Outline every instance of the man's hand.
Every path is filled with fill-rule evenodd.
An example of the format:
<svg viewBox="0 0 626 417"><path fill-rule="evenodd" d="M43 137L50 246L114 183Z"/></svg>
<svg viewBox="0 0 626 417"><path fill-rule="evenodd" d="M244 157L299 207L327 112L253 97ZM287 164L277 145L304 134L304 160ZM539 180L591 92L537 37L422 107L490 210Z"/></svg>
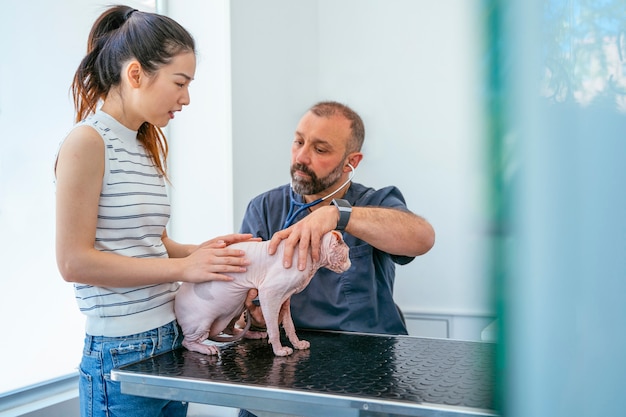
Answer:
<svg viewBox="0 0 626 417"><path fill-rule="evenodd" d="M297 249L298 258L297 267L302 272L306 267L309 248L311 249L311 255L314 262L319 261L321 242L323 235L332 230L334 230L337 224L339 214L337 208L330 206L324 206L317 209L303 219L286 229L277 232L271 237L269 248L269 255L275 254L280 241L285 240L285 247L283 261L283 266L287 269L291 267L293 256Z"/></svg>
<svg viewBox="0 0 626 417"><path fill-rule="evenodd" d="M247 297L245 301L245 307L249 313L249 317L251 321L251 330L260 331L265 331L266 323L260 307L253 302L258 296L258 289L250 289L248 292Z"/></svg>

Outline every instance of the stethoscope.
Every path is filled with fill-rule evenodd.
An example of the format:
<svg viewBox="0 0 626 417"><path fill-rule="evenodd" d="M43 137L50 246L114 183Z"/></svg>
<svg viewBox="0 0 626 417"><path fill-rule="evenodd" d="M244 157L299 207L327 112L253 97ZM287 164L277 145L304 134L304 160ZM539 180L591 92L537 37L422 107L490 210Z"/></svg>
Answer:
<svg viewBox="0 0 626 417"><path fill-rule="evenodd" d="M283 226L283 229L287 228L293 224L297 216L305 210L320 203L325 200L333 196L351 182L353 178L355 173L355 169L352 165L347 163L351 170L349 177L340 187L331 193L324 197L309 203L299 202L295 200L295 194L292 187L290 187L290 208L287 217ZM293 210L298 207L295 211Z"/></svg>

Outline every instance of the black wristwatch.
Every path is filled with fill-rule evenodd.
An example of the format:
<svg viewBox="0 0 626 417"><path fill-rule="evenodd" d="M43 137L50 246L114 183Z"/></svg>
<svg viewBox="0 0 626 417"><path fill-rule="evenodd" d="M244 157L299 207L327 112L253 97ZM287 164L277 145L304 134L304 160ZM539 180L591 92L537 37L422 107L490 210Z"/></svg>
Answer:
<svg viewBox="0 0 626 417"><path fill-rule="evenodd" d="M352 211L352 207L350 203L346 200L342 199L333 199L332 202L333 205L336 206L339 211L340 216L335 230L344 230L348 223Z"/></svg>

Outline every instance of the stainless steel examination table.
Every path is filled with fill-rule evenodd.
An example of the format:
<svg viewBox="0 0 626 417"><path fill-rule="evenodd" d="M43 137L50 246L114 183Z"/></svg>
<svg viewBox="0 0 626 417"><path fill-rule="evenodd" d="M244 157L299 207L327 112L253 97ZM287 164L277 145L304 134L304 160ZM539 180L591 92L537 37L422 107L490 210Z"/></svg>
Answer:
<svg viewBox="0 0 626 417"><path fill-rule="evenodd" d="M298 331L299 337L312 342L309 350L296 351L289 357L275 357L266 340L245 340L223 345L219 356L207 356L181 348L113 370L111 378L121 382L122 391L128 394L225 406L288 415L319 417L346 416L420 416L427 417L494 416L494 377L495 345L491 343L409 337L359 334L342 332Z"/></svg>

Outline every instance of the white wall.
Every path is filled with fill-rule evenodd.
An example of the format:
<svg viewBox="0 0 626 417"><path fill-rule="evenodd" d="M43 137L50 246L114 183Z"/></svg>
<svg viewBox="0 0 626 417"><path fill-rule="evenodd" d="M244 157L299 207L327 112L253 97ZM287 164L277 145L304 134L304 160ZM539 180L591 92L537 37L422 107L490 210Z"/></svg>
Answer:
<svg viewBox="0 0 626 417"><path fill-rule="evenodd" d="M429 314L444 315L454 322L456 317L476 317L482 323L493 314L486 255L490 238L487 221L486 174L484 132L482 60L482 24L479 20L480 2L456 0L429 2L406 0L311 0L307 1L271 0L260 2L233 0L231 4L232 29L234 192L235 230L239 227L246 205L250 198L272 187L289 181L289 149L296 123L308 107L318 100L333 99L347 103L360 112L366 124L365 157L354 180L378 188L391 184L399 185L411 209L430 220L437 233L436 245L430 252L397 271L396 299L405 312L418 313L424 319ZM461 319L450 336L464 333Z"/></svg>
<svg viewBox="0 0 626 417"><path fill-rule="evenodd" d="M277 0L249 1L235 0L231 2L231 44L233 131L234 230L238 230L248 201L256 195L272 187L289 181L289 165L290 145L295 124L303 111L318 97L319 70L320 60L318 8L316 1L293 1Z"/></svg>
<svg viewBox="0 0 626 417"><path fill-rule="evenodd" d="M195 78L190 87L191 102L168 127L170 150L169 168L172 185L170 192L172 204L172 218L167 231L179 242L197 243L232 232L233 202L231 121L230 84L230 28L228 0L177 0L173 1L161 1L160 10L181 23L194 36L198 53Z"/></svg>

